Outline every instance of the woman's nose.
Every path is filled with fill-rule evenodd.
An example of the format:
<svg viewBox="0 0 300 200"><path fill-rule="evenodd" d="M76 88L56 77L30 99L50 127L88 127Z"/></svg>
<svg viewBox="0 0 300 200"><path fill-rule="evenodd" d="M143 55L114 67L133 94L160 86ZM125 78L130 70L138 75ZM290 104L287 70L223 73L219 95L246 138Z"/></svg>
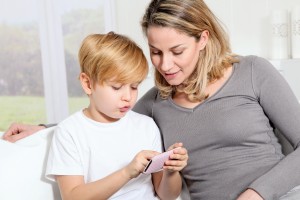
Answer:
<svg viewBox="0 0 300 200"><path fill-rule="evenodd" d="M162 58L161 65L161 70L165 72L170 70L172 67L172 60L170 56L166 55L165 54Z"/></svg>

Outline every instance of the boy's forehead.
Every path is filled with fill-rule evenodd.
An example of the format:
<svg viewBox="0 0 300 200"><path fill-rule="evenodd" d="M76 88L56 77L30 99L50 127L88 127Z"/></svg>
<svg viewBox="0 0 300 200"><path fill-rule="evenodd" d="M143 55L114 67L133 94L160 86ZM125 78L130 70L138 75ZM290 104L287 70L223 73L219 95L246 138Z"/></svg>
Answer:
<svg viewBox="0 0 300 200"><path fill-rule="evenodd" d="M126 82L118 80L115 78L114 79L110 79L103 81L106 82L108 84L140 84L141 81L137 81L133 82L135 81L127 82L126 80Z"/></svg>
<svg viewBox="0 0 300 200"><path fill-rule="evenodd" d="M119 78L116 76L114 77L108 78L104 80L106 83L120 83L121 82Z"/></svg>

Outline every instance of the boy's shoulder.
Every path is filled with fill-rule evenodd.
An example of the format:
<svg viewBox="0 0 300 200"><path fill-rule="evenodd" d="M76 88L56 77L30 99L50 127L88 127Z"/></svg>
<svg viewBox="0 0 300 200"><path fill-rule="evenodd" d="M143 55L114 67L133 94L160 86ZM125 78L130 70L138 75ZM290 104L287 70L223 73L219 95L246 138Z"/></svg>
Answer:
<svg viewBox="0 0 300 200"><path fill-rule="evenodd" d="M132 110L128 112L127 115L128 115L130 119L135 120L143 120L148 121L152 121L154 120L150 117L143 114L138 113Z"/></svg>
<svg viewBox="0 0 300 200"><path fill-rule="evenodd" d="M151 125L152 127L153 123L156 127L156 124L152 118L143 114L141 114L131 110L127 113L129 120L136 124L137 125Z"/></svg>
<svg viewBox="0 0 300 200"><path fill-rule="evenodd" d="M59 123L58 124L59 127L68 127L70 125L74 126L72 125L79 123L82 119L82 110L80 110L69 116Z"/></svg>
<svg viewBox="0 0 300 200"><path fill-rule="evenodd" d="M156 137L159 133L159 129L153 118L150 117L133 111L129 111L127 114L127 119L126 121L128 122L127 125L138 132L142 130L147 136L151 135Z"/></svg>

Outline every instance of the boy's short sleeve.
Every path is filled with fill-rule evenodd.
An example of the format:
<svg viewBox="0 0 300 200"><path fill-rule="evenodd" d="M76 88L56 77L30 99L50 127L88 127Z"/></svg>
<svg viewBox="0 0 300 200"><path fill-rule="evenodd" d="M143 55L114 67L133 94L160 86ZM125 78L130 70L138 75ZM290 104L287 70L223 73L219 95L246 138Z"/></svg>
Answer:
<svg viewBox="0 0 300 200"><path fill-rule="evenodd" d="M61 127L57 127L57 128L54 134L50 148L49 153L46 172L46 178L53 180L55 179L54 175L83 175L83 170L82 163L79 158L80 158L76 145L72 137L67 131L62 129Z"/></svg>

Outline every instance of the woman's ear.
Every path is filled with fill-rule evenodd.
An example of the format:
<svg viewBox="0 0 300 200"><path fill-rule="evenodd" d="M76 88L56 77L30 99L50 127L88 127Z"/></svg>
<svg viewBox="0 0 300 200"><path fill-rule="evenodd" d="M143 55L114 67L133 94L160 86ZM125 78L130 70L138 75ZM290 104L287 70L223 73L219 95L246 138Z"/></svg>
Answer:
<svg viewBox="0 0 300 200"><path fill-rule="evenodd" d="M84 73L80 73L79 80L80 78L81 85L85 93L88 95L92 94L92 83L89 76L88 75Z"/></svg>
<svg viewBox="0 0 300 200"><path fill-rule="evenodd" d="M208 41L209 37L209 31L207 30L205 30L201 32L199 42L198 40L199 50L203 50L205 47Z"/></svg>

